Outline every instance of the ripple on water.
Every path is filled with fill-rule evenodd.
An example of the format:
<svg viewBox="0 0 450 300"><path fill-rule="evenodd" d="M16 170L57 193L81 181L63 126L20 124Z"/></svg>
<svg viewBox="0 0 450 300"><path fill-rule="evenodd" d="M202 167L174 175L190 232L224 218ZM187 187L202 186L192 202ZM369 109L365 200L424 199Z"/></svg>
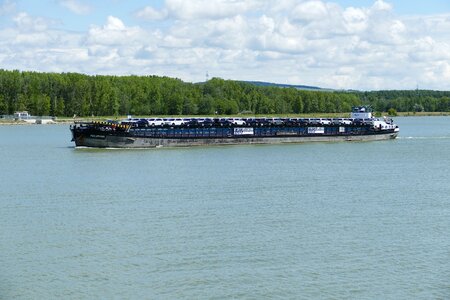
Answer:
<svg viewBox="0 0 450 300"><path fill-rule="evenodd" d="M448 118L400 118L401 134L399 139L385 142L221 147L127 151L74 149L69 147L70 133L66 127L52 127L50 136L44 127L0 128L3 143L0 149L3 170L8 170L0 182L1 197L0 204L0 299L83 299L87 298L200 299L238 298L243 299L301 298L362 299L446 299L450 297L450 241L447 237L450 226L449 179L450 152ZM17 140L17 131L31 138ZM423 130L424 126L435 130Z"/></svg>

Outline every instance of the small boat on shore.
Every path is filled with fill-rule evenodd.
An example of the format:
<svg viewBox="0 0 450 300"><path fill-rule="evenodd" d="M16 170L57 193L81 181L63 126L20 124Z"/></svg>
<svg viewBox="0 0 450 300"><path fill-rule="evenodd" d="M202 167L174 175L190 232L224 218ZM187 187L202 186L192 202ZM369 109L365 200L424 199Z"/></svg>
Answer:
<svg viewBox="0 0 450 300"><path fill-rule="evenodd" d="M15 121L21 121L30 124L51 124L55 123L54 119L50 117L46 117L38 116L40 117L32 116L26 111L17 111L19 112L15 112L13 117Z"/></svg>
<svg viewBox="0 0 450 300"><path fill-rule="evenodd" d="M107 148L144 148L167 147L182 147L208 145L250 144L265 144L317 142L354 141L365 141L395 139L399 132L399 128L390 118L374 118L371 109L365 106L353 107L350 118L235 118L133 118L129 118L121 121L91 122L78 122L70 126L72 134L72 140L76 146Z"/></svg>

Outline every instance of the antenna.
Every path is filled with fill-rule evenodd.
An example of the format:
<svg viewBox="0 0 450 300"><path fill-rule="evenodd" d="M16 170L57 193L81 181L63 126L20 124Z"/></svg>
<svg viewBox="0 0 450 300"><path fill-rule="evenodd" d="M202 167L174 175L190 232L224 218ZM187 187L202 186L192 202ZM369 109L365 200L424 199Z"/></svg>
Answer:
<svg viewBox="0 0 450 300"><path fill-rule="evenodd" d="M209 74L207 70L206 73L206 82L209 81Z"/></svg>

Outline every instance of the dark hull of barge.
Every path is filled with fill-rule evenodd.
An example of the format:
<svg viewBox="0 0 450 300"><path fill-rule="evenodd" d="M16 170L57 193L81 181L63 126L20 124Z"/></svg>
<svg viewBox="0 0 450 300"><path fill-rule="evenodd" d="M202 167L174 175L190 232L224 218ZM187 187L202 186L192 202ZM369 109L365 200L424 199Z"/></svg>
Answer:
<svg viewBox="0 0 450 300"><path fill-rule="evenodd" d="M71 129L74 143L78 147L117 148L146 148L169 147L184 147L214 145L261 144L278 144L289 143L322 142L363 141L369 141L395 139L399 131L394 129L386 130L379 130L366 126L357 127L353 126L302 127L273 127L261 128L257 127L229 128L176 128L151 128L131 129L124 131L98 126L85 128L74 125Z"/></svg>

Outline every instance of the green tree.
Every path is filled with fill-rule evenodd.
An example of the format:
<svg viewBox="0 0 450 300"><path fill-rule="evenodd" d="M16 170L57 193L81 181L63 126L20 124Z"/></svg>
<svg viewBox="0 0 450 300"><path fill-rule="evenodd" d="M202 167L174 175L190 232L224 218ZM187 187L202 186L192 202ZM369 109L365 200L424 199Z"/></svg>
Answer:
<svg viewBox="0 0 450 300"><path fill-rule="evenodd" d="M205 83L192 84L173 78L153 76L91 76L74 73L44 73L0 70L0 110L10 114L18 110L28 110L32 113L63 115L69 116L76 114L80 116L94 115L147 114L213 114L216 110L226 114L233 114L244 111L262 114L307 113L348 112L352 106L364 104L370 105L377 111L386 111L391 108L400 111L422 110L427 111L450 111L450 91L434 91L420 90L402 91L340 92L299 90L292 88L265 86L244 82L214 78ZM50 110L47 109L50 101Z"/></svg>
<svg viewBox="0 0 450 300"><path fill-rule="evenodd" d="M207 95L201 98L198 108L199 110L199 114L206 115L210 115L215 113L214 108L214 101L212 96L211 95Z"/></svg>
<svg viewBox="0 0 450 300"><path fill-rule="evenodd" d="M55 115L58 116L66 116L65 111L65 104L63 98L58 98L56 104Z"/></svg>
<svg viewBox="0 0 450 300"><path fill-rule="evenodd" d="M17 97L17 101L16 101L14 110L17 111L26 111L29 104L28 105L29 100L27 96L24 94L19 94Z"/></svg>
<svg viewBox="0 0 450 300"><path fill-rule="evenodd" d="M6 101L5 100L3 95L0 95L0 114L7 114L8 112L8 106Z"/></svg>
<svg viewBox="0 0 450 300"><path fill-rule="evenodd" d="M388 115L391 116L396 116L398 115L397 110L393 108L389 108L388 111Z"/></svg>
<svg viewBox="0 0 450 300"><path fill-rule="evenodd" d="M198 108L194 101L193 100L189 98L185 98L183 102L183 105L182 114L187 115L194 115L198 113Z"/></svg>

